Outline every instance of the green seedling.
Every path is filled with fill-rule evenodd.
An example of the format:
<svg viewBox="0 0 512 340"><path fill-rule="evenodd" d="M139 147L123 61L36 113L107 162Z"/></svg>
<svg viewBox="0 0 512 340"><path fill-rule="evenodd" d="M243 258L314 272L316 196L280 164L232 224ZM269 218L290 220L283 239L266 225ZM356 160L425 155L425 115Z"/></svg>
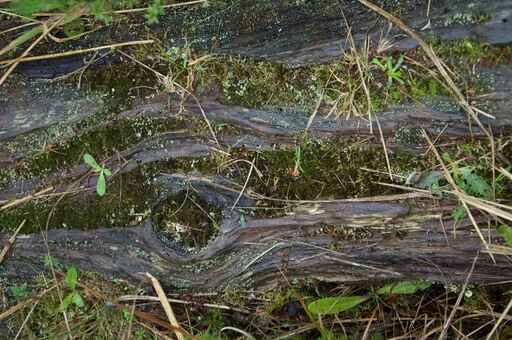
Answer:
<svg viewBox="0 0 512 340"><path fill-rule="evenodd" d="M78 280L78 272L76 268L72 266L67 271L65 279L65 282L69 291L62 301L61 310L67 310L70 305L73 304L80 308L85 307L85 303L82 297L76 288Z"/></svg>
<svg viewBox="0 0 512 340"><path fill-rule="evenodd" d="M83 157L85 163L89 165L92 169L92 170L98 174L98 178L96 188L97 193L99 196L103 196L105 194L106 190L106 181L105 176L112 176L112 172L109 169L102 165L99 165L96 161L90 154L86 153Z"/></svg>
<svg viewBox="0 0 512 340"><path fill-rule="evenodd" d="M393 64L393 59L391 56L387 56L384 63L377 58L373 58L372 64L376 65L384 72L385 72L388 78L388 86L392 86L393 80L401 84L405 83L402 77L400 68L404 61L403 55L400 55L396 64Z"/></svg>
<svg viewBox="0 0 512 340"><path fill-rule="evenodd" d="M9 288L10 291L13 297L17 299L23 298L27 296L28 296L28 292L27 283L22 283L24 284L16 285L15 285Z"/></svg>

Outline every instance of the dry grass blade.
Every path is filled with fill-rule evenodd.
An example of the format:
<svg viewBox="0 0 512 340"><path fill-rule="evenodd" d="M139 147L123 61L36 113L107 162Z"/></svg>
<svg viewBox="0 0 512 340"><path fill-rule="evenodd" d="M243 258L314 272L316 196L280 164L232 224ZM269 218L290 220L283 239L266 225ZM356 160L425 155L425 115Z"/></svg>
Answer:
<svg viewBox="0 0 512 340"><path fill-rule="evenodd" d="M165 312L172 326L176 327L181 330L181 328L177 320L170 304L158 280L153 276L149 273L146 273L146 276L150 279ZM185 340L185 338L179 330L175 330L175 334L178 340Z"/></svg>
<svg viewBox="0 0 512 340"><path fill-rule="evenodd" d="M15 231L14 233L9 239L4 247L0 253L0 264L3 262L6 256L11 248L14 244L16 240L16 238L18 234L26 222L26 220L23 220Z"/></svg>
<svg viewBox="0 0 512 340"><path fill-rule="evenodd" d="M60 53L49 54L29 57L25 57L18 60L8 60L0 61L0 65L11 64L17 62L22 62L42 60L52 59L70 56L94 52L107 49L111 49L129 46L151 44L155 42L154 40L150 39L149 40L133 41L113 44L84 49L74 50L69 51Z"/></svg>
<svg viewBox="0 0 512 340"><path fill-rule="evenodd" d="M44 31L44 29L43 25L39 25L39 26L31 28L31 29L24 32L14 39L9 42L5 47L0 50L0 56L5 54L10 51L18 47L24 43L30 40L36 36ZM35 23L29 23L26 25L32 25ZM3 33L7 32L9 31L3 31L5 32Z"/></svg>
<svg viewBox="0 0 512 340"><path fill-rule="evenodd" d="M255 163L255 159L253 159L252 163L251 161L251 166L245 182L244 185L240 191L238 196L233 205L231 208L232 211L235 208L242 197L245 191L250 179L255 166L254 161Z"/></svg>
<svg viewBox="0 0 512 340"><path fill-rule="evenodd" d="M3 75L0 79L0 87L4 83L23 58L27 56L30 51L36 46L56 27L65 19L61 17L52 24L49 28L43 23L43 31L41 35L24 51L20 57L14 60L9 63L10 65Z"/></svg>
<svg viewBox="0 0 512 340"><path fill-rule="evenodd" d="M499 171L506 177L510 180L512 180L512 173L511 173L505 169L503 168L498 168L498 172Z"/></svg>
<svg viewBox="0 0 512 340"><path fill-rule="evenodd" d="M471 276L472 275L478 258L478 254L477 254L474 259L470 270L467 276L463 286L457 299L448 318L443 325L441 333L439 337L439 340L444 340L446 337L448 329L462 300Z"/></svg>
<svg viewBox="0 0 512 340"><path fill-rule="evenodd" d="M229 327L229 326L227 327L223 327L220 331L221 333L226 330L231 330L243 335L247 338L251 340L256 340L256 338L247 332L238 328L234 327Z"/></svg>
<svg viewBox="0 0 512 340"><path fill-rule="evenodd" d="M1 206L0 207L0 211L10 208L14 207L21 204L44 195L54 189L53 187L49 187L47 188L42 190L32 195L28 195L22 198L13 200Z"/></svg>
<svg viewBox="0 0 512 340"><path fill-rule="evenodd" d="M203 306L209 308L225 310L231 310L246 314L250 313L248 310L232 307L225 305L214 304L206 303L200 303L192 301L181 300L177 299L168 298L169 303L173 303L187 305L198 305ZM141 301L160 301L158 297L151 296L131 295L124 295L117 299L118 302Z"/></svg>
<svg viewBox="0 0 512 340"><path fill-rule="evenodd" d="M501 323L508 314L509 312L512 308L512 299L511 299L503 312L500 317L494 325L494 326L486 338L486 340L488 340L492 339L493 334L495 333Z"/></svg>

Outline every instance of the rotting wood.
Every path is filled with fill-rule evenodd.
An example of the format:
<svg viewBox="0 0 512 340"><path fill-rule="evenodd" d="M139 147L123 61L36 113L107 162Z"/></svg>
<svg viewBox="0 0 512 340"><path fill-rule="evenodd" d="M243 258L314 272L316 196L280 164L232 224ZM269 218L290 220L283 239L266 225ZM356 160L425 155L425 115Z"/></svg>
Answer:
<svg viewBox="0 0 512 340"><path fill-rule="evenodd" d="M356 43L362 43L368 34L376 46L381 39L389 40L397 50L407 50L417 47L417 42L403 35L395 28L389 28L388 23L356 1L322 0L299 2L293 0L265 1L252 0L248 1L237 0L205 7L199 5L173 11L161 19L159 24L150 27L154 35L161 38L167 48L187 45L210 53L234 55L272 61L292 66L330 62L342 56L348 45L346 38L348 24ZM425 35L448 41L467 38L492 44L504 44L512 42L512 37L509 33L512 29L512 1L484 0L471 1L471 8L467 0L429 2L420 0L408 1L375 1L389 11L400 11L400 16L407 24ZM144 19L140 16L100 30L81 38L80 46L84 48L103 45L113 42L119 43L137 40L144 34ZM83 57L71 57L38 62L23 63L17 68L21 72L34 78L52 78L77 69L86 64ZM44 49L54 51L70 50L74 47L50 42ZM130 30L124 29L129 24Z"/></svg>
<svg viewBox="0 0 512 340"><path fill-rule="evenodd" d="M164 286L187 290L219 289L234 285L264 289L274 286L283 280L283 274L289 279L315 279L344 282L371 282L386 280L426 279L444 283L463 282L474 256L484 248L477 236L472 233L469 221L464 221L457 226L447 217L441 225L439 210L416 204L413 199L400 202L334 202L317 204L314 210L276 218L253 218L246 216L243 224L237 216L229 216L222 224L232 226L225 229L203 249L189 252L155 232L151 220L138 227L88 230L52 230L48 232L50 253L63 263L76 265L83 270L97 271L111 277L143 281L145 272L152 272ZM9 278L29 277L42 269L41 257L48 252L40 234L19 236L13 254L0 270L3 276ZM493 264L487 256L480 256L471 277L471 282L490 282L511 279L506 256L496 255L497 264ZM215 181L190 180L197 191L223 209L229 209L237 196L236 192L223 191L212 185ZM177 188L176 176L162 176L162 185ZM498 242L495 233L489 231L490 242ZM339 234L326 232L327 227L335 228ZM359 238L354 235L363 231L366 236Z"/></svg>

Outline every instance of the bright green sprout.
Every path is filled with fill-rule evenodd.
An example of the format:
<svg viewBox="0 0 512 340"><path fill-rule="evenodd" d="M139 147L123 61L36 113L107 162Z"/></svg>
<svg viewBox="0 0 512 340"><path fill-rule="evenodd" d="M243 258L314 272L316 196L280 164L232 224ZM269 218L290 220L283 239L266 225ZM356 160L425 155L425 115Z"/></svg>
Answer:
<svg viewBox="0 0 512 340"><path fill-rule="evenodd" d="M404 61L403 55L400 56L396 64L393 64L393 59L390 55L385 58L385 65L377 58L373 58L372 64L376 65L384 72L385 72L388 78L388 86L392 86L393 80L401 84L404 84L404 79L403 81L400 68Z"/></svg>
<svg viewBox="0 0 512 340"><path fill-rule="evenodd" d="M62 301L61 310L66 311L71 304L75 305L80 308L85 307L85 302L80 293L76 290L78 279L78 272L75 267L71 266L67 271L65 279L66 284L69 291Z"/></svg>
<svg viewBox="0 0 512 340"><path fill-rule="evenodd" d="M92 169L92 170L98 174L98 179L96 189L97 193L99 196L103 196L105 194L106 190L106 181L105 176L112 176L112 172L109 169L102 165L99 165L96 161L90 154L86 153L83 157L85 163L89 165Z"/></svg>

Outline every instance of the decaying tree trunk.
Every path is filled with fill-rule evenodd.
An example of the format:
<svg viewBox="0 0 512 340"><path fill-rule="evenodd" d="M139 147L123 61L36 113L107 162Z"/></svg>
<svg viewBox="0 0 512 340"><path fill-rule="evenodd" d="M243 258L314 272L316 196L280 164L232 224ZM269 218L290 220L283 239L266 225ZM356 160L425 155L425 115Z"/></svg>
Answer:
<svg viewBox="0 0 512 340"><path fill-rule="evenodd" d="M227 178L211 177L195 173L174 173L159 175L156 182L162 193L157 204L191 187L204 200L222 211L219 233L203 248L190 251L159 232L153 215L140 225L88 230L49 230L46 243L40 234L20 235L10 256L0 267L0 276L8 278L30 277L43 269L41 258L49 252L62 262L117 278L144 280L143 272L152 272L164 285L189 290L221 289L233 285L263 289L274 286L285 280L313 278L341 282L373 282L383 280L427 279L444 283L464 281L476 256L476 264L470 278L470 282L492 282L512 279L508 256L496 254L493 261L468 219L456 224L449 216L456 203L439 203L426 192L343 200L292 202L299 207L291 214L277 217L249 217L240 211L268 199L248 191L242 183L232 183ZM380 17L359 4L340 1L236 1L220 8L195 9L175 13L163 19L154 31L170 40L169 46L187 41L194 46L218 53L233 54L278 62L293 66L330 61L341 56L346 45L347 19L356 41L362 41L367 34L378 41L384 25ZM252 150L295 144L308 125L309 115L298 112L276 112L225 105L212 98L178 102L163 94L118 115L118 120L136 117L166 118L187 117L207 118L209 122L229 124L233 130L216 136L218 143L209 136L176 131L159 134L119 152L104 163L118 175L157 161L205 156L222 147L242 147ZM66 132L62 124L79 121L100 111L104 102L100 97L46 83L13 81L0 98L0 142L7 143L28 133L45 132L67 138L84 131ZM468 12L467 1L434 1L428 18L425 2L417 0L385 5L388 10L400 10L405 21L418 30L431 21L425 32L442 39L476 38L491 43L508 43L512 39L511 30L512 1L472 1L473 7ZM466 115L456 107L446 105L447 99L437 98L428 104L409 104L377 114L389 149L399 146L417 148L415 137L422 128L445 139L483 136L477 127L469 128ZM512 70L506 68L484 71L493 75L495 92L482 99L496 119L481 118L497 135L512 127ZM0 191L0 202L32 193L47 183L57 183L56 192L65 191L69 180L80 178L90 170L84 163L64 171L10 183ZM370 134L371 122L359 117L343 120L318 116L307 131L311 138L346 137ZM32 77L51 77L83 67L83 58L76 58L19 64L18 71ZM83 47L106 41L122 42L140 38L138 29L127 30L114 26L84 38ZM27 155L0 148L0 165L13 168ZM417 46L408 37L397 36L396 49L408 49ZM93 189L97 179L89 177L76 182L83 189ZM484 230L487 242L497 244L502 241L493 230ZM404 131L413 137L404 141L399 138ZM9 235L0 234L0 240L5 241ZM398 31L392 29L388 36L394 36ZM198 27L197 18L204 18Z"/></svg>
<svg viewBox="0 0 512 340"><path fill-rule="evenodd" d="M464 281L474 258L478 257L475 268L470 278L471 282L488 282L511 279L507 257L495 254L496 264L483 251L484 247L468 220L457 226L450 220L442 217L443 210L448 211L454 207L433 208L419 195L404 195L319 203L302 212L279 218L248 218L241 224L239 212L230 210L237 197L239 188L230 188L224 182L209 178L199 178L176 174L162 177L158 180L172 192L185 183L194 187L204 199L216 204L222 209L224 217L220 234L199 252L188 252L171 241L165 240L152 229L152 221L137 227L88 231L70 230L53 230L48 232L49 248L52 255L66 264L74 264L85 270L97 271L116 278L144 280L144 272L154 273L164 285L187 289L219 289L232 285L262 288L269 288L285 279L316 278L321 280L345 282L368 282L384 280L426 279L446 283ZM42 235L27 235L19 238L13 253L1 270L4 277L18 278L35 274L41 269L41 257L48 253ZM489 241L496 242L494 231L488 231ZM252 198L245 197L239 204L249 204Z"/></svg>
<svg viewBox="0 0 512 340"><path fill-rule="evenodd" d="M299 1L291 0L269 1L254 0L237 1L215 3L208 7L199 5L179 8L162 18L151 30L168 48L187 45L211 53L241 56L272 61L292 66L299 66L333 61L341 57L350 45L347 39L349 28L357 44L362 43L369 35L375 46L383 39L395 43L394 49L405 50L417 47L418 43L395 28L389 29L387 22L378 15L356 1L332 0ZM443 40L470 38L492 44L504 44L512 42L512 1L495 0L457 1L442 0L433 2L416 0L412 1L375 1L384 8L399 15L409 25L425 35ZM144 19L140 16L134 18L126 18L117 25L99 30L82 38L80 42L81 48L140 40L146 36ZM50 78L73 71L83 66L89 60L80 56L72 56L67 58L23 63L18 67L19 71L31 77ZM44 51L70 50L72 46L49 42Z"/></svg>
<svg viewBox="0 0 512 340"><path fill-rule="evenodd" d="M49 230L48 246L52 255L64 263L76 265L85 270L97 271L112 277L143 280L145 271L154 273L164 285L186 289L218 289L232 285L262 288L269 288L285 279L308 278L344 282L370 282L382 280L428 279L445 283L464 281L474 258L478 257L470 282L488 282L511 279L507 256L495 255L496 264L492 261L469 220L456 225L448 216L455 206L451 204L436 207L429 195L420 193L347 200L311 202L291 215L271 218L252 218L242 214L237 207L249 207L266 198L246 192L237 200L243 186L220 178L178 173L158 177L158 184L168 196L175 195L190 186L204 200L221 210L223 218L220 224L220 233L204 248L191 251L162 236L151 219L138 226L132 227L89 230ZM211 122L227 122L236 128L234 133L217 136L221 145L244 146L249 149L266 148L293 143L305 126L307 118L227 106L204 99L201 106ZM161 160L208 155L217 146L209 137L194 137L178 132L171 132L150 138L112 158L106 165L118 174L131 171L145 164ZM470 136L460 113L446 113L423 109L421 122L417 119L418 111L416 107L382 117L386 134L392 135L399 126L434 128L448 124L447 137ZM47 254L47 246L40 234L20 236L11 256L0 269L3 277L14 278L30 276L42 269L41 257ZM174 112L165 95L118 115L120 119L139 116L158 117ZM365 126L358 128L320 119L311 127L311 134L318 138L368 132ZM77 178L88 171L87 166L81 165L67 172L52 175L54 180ZM24 182L1 195L5 199L31 188L30 183ZM197 104L187 103L183 115L202 116ZM501 243L494 230L485 231L489 243ZM94 188L96 178L88 178L79 183L83 187ZM506 127L509 118L497 120L496 130ZM44 182L34 181L32 189L39 187Z"/></svg>

